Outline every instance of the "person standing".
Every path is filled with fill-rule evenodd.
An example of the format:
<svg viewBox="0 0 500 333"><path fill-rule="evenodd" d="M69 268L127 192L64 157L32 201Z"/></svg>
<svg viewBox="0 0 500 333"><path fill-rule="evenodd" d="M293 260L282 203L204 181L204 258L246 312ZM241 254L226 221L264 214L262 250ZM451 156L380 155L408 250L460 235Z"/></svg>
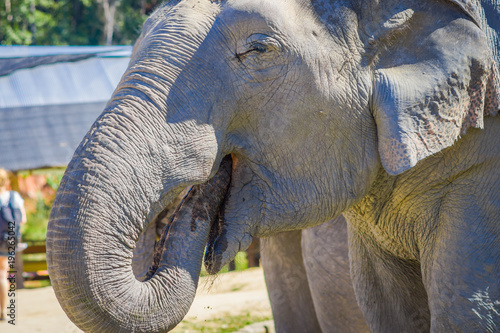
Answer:
<svg viewBox="0 0 500 333"><path fill-rule="evenodd" d="M24 206L24 201L19 193L9 190L10 182L7 171L0 168L0 224L0 228L4 227L0 231L0 316L0 320L6 320L6 310L8 303L8 284L9 264L8 260L9 254L9 243L12 244L12 229L16 233L15 237L14 235L16 246L20 238L19 229L20 225L26 223L26 214ZM11 221L13 220L15 224L10 224L11 233L5 230L5 220Z"/></svg>

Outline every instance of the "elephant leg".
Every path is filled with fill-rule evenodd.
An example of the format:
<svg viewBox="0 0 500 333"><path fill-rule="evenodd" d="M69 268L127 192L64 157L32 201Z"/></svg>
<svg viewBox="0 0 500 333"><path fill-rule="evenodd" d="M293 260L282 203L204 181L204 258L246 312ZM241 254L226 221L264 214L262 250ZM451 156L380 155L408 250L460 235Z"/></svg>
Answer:
<svg viewBox="0 0 500 333"><path fill-rule="evenodd" d="M356 301L349 270L347 227L344 217L342 215L337 218L316 227L302 230L302 249L307 276L318 320L323 332L368 332L368 327Z"/></svg>
<svg viewBox="0 0 500 333"><path fill-rule="evenodd" d="M481 220L480 216L485 216L485 213L481 214L475 206L474 209L450 216L450 221L443 223L442 230L447 232L438 232L433 247L427 247L422 256L422 262L424 282L429 295L429 304L432 315L431 332L500 332L500 247L490 240L500 234L500 226L497 219L493 220Z"/></svg>
<svg viewBox="0 0 500 333"><path fill-rule="evenodd" d="M356 229L348 222L349 250L352 280L357 301L372 333L407 333L430 332L430 315L426 290L423 285L420 265L418 261L404 260L396 257L384 251L369 232L363 233Z"/></svg>
<svg viewBox="0 0 500 333"><path fill-rule="evenodd" d="M301 231L293 231L279 234L271 238L261 238L261 262L264 269L266 283L268 290L272 308L276 331L289 333L298 332L322 332L318 323L313 303L310 292L302 256L301 241Z"/></svg>

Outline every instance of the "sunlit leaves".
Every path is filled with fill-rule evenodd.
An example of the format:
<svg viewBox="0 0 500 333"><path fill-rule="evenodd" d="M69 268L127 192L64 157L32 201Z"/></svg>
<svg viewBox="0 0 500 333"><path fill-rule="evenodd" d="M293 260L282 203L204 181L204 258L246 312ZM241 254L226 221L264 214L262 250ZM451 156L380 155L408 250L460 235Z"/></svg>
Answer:
<svg viewBox="0 0 500 333"><path fill-rule="evenodd" d="M106 34L104 30L106 23L106 19L102 0L0 0L0 44L5 45L103 45L106 41ZM114 19L114 31L112 44L119 45L131 45L139 33L141 27L147 16L162 1L156 0L115 0L117 7Z"/></svg>

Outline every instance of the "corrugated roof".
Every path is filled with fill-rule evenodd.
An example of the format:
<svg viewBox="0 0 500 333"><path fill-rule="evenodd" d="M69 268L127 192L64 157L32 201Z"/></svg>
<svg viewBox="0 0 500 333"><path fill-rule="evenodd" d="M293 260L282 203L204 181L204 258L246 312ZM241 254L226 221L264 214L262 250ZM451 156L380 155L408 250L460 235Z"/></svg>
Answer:
<svg viewBox="0 0 500 333"><path fill-rule="evenodd" d="M18 170L67 165L75 149L96 118L104 108L127 66L132 47L0 47L0 67L14 68L20 64L24 66L10 71L5 75L0 76L0 166L10 170Z"/></svg>
<svg viewBox="0 0 500 333"><path fill-rule="evenodd" d="M65 62L39 66L33 68L21 69L4 76L0 76L0 108L30 106L87 103L108 100L118 83L128 64L129 58L102 58L96 57L73 62Z"/></svg>
<svg viewBox="0 0 500 333"><path fill-rule="evenodd" d="M92 124L105 107L106 101L94 103L63 105L41 106L7 108L1 110L0 135L1 140L0 151L0 166L9 170L19 170L36 169L46 167L64 166L68 163L77 147Z"/></svg>
<svg viewBox="0 0 500 333"><path fill-rule="evenodd" d="M115 55L120 54L120 56L129 56L132 49L132 46L0 46L0 58L8 59L17 58L39 57L46 56L75 55L89 54L103 56Z"/></svg>

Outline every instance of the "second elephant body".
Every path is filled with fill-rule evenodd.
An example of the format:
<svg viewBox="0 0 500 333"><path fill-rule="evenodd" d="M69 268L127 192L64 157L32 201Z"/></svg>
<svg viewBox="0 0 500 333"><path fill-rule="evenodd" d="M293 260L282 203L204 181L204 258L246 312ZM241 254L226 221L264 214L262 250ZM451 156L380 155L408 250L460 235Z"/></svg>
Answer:
<svg viewBox="0 0 500 333"><path fill-rule="evenodd" d="M312 333L321 332L356 333L369 332L368 327L357 304L349 272L347 225L342 215L335 219L315 227L302 230L282 233L270 238L261 239L261 259L273 311L276 332L293 332Z"/></svg>

